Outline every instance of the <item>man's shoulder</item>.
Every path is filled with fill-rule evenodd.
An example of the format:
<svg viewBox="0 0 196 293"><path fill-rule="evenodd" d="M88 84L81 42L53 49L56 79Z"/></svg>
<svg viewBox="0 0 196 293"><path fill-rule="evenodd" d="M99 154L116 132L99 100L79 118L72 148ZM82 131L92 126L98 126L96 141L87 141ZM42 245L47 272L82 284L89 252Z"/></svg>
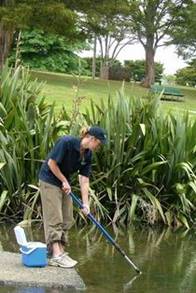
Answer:
<svg viewBox="0 0 196 293"><path fill-rule="evenodd" d="M65 144L69 147L72 148L76 148L77 150L80 146L80 139L74 136L70 135L66 135L62 136L59 140L59 142Z"/></svg>
<svg viewBox="0 0 196 293"><path fill-rule="evenodd" d="M65 136L61 136L57 141L70 142L74 142L78 140L77 138L71 135L63 135Z"/></svg>

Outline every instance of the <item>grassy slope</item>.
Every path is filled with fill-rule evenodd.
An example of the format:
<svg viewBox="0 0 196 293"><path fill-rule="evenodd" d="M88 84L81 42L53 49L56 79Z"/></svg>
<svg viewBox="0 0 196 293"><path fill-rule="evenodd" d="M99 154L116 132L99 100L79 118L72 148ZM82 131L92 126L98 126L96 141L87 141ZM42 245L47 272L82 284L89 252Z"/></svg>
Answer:
<svg viewBox="0 0 196 293"><path fill-rule="evenodd" d="M78 84L79 86L79 90L78 95L84 97L82 104L82 109L84 109L88 106L90 99L96 100L97 101L101 98L107 99L109 93L114 97L116 96L116 92L122 87L122 81L117 81L93 80L87 77L83 77L79 80L75 77L69 75L53 73L39 72L32 72L33 77L37 77L39 80L46 81L43 91L43 95L45 95L50 103L55 101L56 105L58 111L63 104L68 110L71 110L73 98L76 94ZM164 109L169 110L171 109L176 111L187 110L196 111L196 89L187 87L180 87L182 92L185 96L185 102L171 102L163 101L162 103ZM124 85L126 95L129 96L143 97L148 94L148 90L135 83L131 83L125 82Z"/></svg>

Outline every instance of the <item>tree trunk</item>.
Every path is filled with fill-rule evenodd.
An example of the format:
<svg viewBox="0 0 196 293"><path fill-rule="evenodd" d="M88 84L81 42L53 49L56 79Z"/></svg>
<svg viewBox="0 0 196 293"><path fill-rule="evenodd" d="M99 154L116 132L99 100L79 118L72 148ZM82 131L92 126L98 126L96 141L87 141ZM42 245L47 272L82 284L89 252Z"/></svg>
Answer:
<svg viewBox="0 0 196 293"><path fill-rule="evenodd" d="M94 38L94 44L93 53L92 68L92 77L94 81L96 74L96 56L97 42L97 38L95 33Z"/></svg>
<svg viewBox="0 0 196 293"><path fill-rule="evenodd" d="M8 55L10 51L11 46L13 41L13 31L9 31L5 29L2 23L0 23L0 71L1 71Z"/></svg>
<svg viewBox="0 0 196 293"><path fill-rule="evenodd" d="M101 65L100 72L100 77L101 79L105 79L108 80L109 78L109 64L108 63L104 63Z"/></svg>
<svg viewBox="0 0 196 293"><path fill-rule="evenodd" d="M154 83L155 79L155 62L154 64L155 49L153 47L153 41L151 40L149 41L147 41L147 45L145 47L145 52L146 58L145 63L146 61L145 68L145 78L143 84L143 86L148 88Z"/></svg>

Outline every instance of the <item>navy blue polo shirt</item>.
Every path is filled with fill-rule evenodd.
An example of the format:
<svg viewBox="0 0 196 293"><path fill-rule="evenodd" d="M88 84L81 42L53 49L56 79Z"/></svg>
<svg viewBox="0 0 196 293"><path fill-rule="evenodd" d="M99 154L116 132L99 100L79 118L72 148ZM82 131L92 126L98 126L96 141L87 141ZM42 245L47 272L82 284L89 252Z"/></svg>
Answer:
<svg viewBox="0 0 196 293"><path fill-rule="evenodd" d="M91 169L91 165L92 151L88 149L85 150L83 159L81 159L80 150L80 139L72 136L62 136L56 143L51 151L48 155L46 161L42 164L39 175L39 179L46 182L59 187L62 187L62 183L53 173L50 169L48 165L48 160L51 159L55 160L60 170L68 181L71 174L75 173L75 172L79 171L79 174L88 177L90 176Z"/></svg>

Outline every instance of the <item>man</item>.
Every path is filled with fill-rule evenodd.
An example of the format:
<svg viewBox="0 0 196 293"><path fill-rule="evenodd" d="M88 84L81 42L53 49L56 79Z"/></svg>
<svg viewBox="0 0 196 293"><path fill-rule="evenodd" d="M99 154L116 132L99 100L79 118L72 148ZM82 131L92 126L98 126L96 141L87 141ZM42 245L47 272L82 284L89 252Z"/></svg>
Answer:
<svg viewBox="0 0 196 293"><path fill-rule="evenodd" d="M83 211L86 216L90 212L89 203L89 198L88 194L89 190L89 178L91 170L91 164L92 152L98 149L101 144L105 144L107 140L105 131L97 125L89 128L83 128L81 131L81 137L79 138L72 136L63 136L58 140L46 159L41 168L39 176L44 225L45 238L50 256L49 265L69 268L74 266L78 263L70 257L68 255L64 250L64 246L66 242L65 237L65 231L69 229L73 222L73 210L72 201L68 194L71 192L71 187L69 183L71 175L76 172L79 172L79 181L83 205Z"/></svg>

